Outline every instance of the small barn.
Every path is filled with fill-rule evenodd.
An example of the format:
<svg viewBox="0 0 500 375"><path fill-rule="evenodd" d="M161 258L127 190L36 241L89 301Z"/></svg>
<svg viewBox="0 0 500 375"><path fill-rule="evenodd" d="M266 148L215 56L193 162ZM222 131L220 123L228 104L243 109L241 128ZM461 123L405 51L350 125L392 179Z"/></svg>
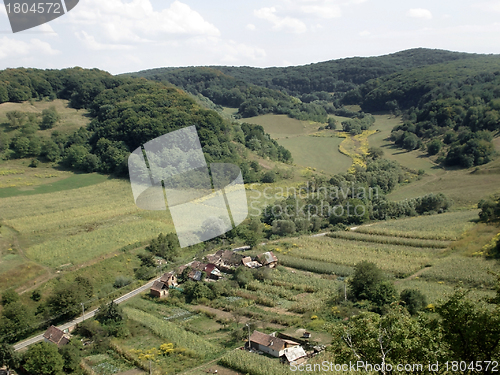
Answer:
<svg viewBox="0 0 500 375"><path fill-rule="evenodd" d="M168 296L169 290L169 289L168 285L160 281L155 281L150 289L150 293L152 296L160 298Z"/></svg>
<svg viewBox="0 0 500 375"><path fill-rule="evenodd" d="M255 350L261 351L270 355L278 358L283 356L290 348L294 348L299 346L299 344L290 340L285 340L277 337L272 334L271 335L260 332L255 330L250 337L250 342L249 347Z"/></svg>
<svg viewBox="0 0 500 375"><path fill-rule="evenodd" d="M278 262L278 258L270 251L271 252L266 252L257 256L257 260L264 266L268 267L269 268L274 268L277 266Z"/></svg>
<svg viewBox="0 0 500 375"><path fill-rule="evenodd" d="M46 342L55 344L60 347L66 345L70 340L70 336L63 331L58 328L54 326L50 326L43 335L45 343Z"/></svg>

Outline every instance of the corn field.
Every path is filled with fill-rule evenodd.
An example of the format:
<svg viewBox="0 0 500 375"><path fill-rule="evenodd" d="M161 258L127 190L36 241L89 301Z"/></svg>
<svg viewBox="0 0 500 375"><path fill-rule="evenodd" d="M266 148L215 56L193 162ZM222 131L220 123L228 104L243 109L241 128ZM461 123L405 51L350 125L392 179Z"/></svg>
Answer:
<svg viewBox="0 0 500 375"><path fill-rule="evenodd" d="M184 348L192 350L197 353L200 357L204 358L215 354L221 350L220 347L210 342L191 332L189 332L180 327L176 324L136 309L125 307L124 311L129 318L140 323L152 331L153 333L169 342L174 343L176 347Z"/></svg>
<svg viewBox="0 0 500 375"><path fill-rule="evenodd" d="M379 234L376 235L360 233L357 231L345 232L340 231L329 233L328 236L332 238L338 238L347 240L367 242L404 246L419 248L431 248L442 249L446 248L450 245L449 241L432 240L422 239L404 238L393 236L386 236Z"/></svg>

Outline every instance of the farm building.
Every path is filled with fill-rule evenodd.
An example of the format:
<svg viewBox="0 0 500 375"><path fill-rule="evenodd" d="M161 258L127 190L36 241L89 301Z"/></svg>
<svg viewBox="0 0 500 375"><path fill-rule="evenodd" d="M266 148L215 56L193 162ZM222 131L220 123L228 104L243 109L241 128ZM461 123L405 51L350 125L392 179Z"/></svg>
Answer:
<svg viewBox="0 0 500 375"><path fill-rule="evenodd" d="M171 272L166 273L160 278L160 282L164 283L165 284L169 287L174 287L178 285L177 280L175 273L176 272L171 271Z"/></svg>
<svg viewBox="0 0 500 375"><path fill-rule="evenodd" d="M276 267L278 262L278 258L271 252L267 252L257 256L257 260L264 266L266 266L270 268L274 268Z"/></svg>
<svg viewBox="0 0 500 375"><path fill-rule="evenodd" d="M241 259L244 258L241 254L238 254L230 250L220 250L214 254L209 255L206 257L207 261L216 265L218 269L224 271L228 271L232 270L237 267L241 264Z"/></svg>
<svg viewBox="0 0 500 375"><path fill-rule="evenodd" d="M166 284L160 281L155 281L150 289L150 293L152 296L160 298L168 296L169 290L169 286Z"/></svg>
<svg viewBox="0 0 500 375"><path fill-rule="evenodd" d="M285 351L283 358L282 356L283 361L289 365L297 365L302 363L306 361L307 359L307 355L305 351L301 346L297 346L297 347L290 348L289 350Z"/></svg>
<svg viewBox="0 0 500 375"><path fill-rule="evenodd" d="M63 346L70 342L70 336L63 331L58 328L54 326L50 326L43 335L45 343L46 342L55 344L59 346Z"/></svg>
<svg viewBox="0 0 500 375"><path fill-rule="evenodd" d="M266 353L274 357L278 358L283 356L287 352L291 349L299 347L298 343L293 341L279 338L273 335L269 335L255 330L250 337L250 348Z"/></svg>
<svg viewBox="0 0 500 375"><path fill-rule="evenodd" d="M250 268L254 269L256 268L263 267L261 266L263 265L256 261L253 261L251 257L246 257L242 259L242 264L247 267Z"/></svg>
<svg viewBox="0 0 500 375"><path fill-rule="evenodd" d="M220 279L222 276L222 274L215 264L209 263L209 265L208 263L204 269L204 273L205 272L208 278L216 280Z"/></svg>

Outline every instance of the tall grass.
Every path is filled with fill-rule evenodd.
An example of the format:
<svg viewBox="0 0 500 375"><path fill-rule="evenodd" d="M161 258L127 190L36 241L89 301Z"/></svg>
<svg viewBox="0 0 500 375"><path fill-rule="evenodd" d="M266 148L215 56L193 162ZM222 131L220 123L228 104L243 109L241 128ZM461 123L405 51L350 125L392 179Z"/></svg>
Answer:
<svg viewBox="0 0 500 375"><path fill-rule="evenodd" d="M478 217L478 209L470 210L451 212L435 215L413 217L386 221L375 223L369 226L361 226L356 229L356 232L370 234L402 237L407 238L438 240L458 240L462 234L474 226L474 222Z"/></svg>
<svg viewBox="0 0 500 375"><path fill-rule="evenodd" d="M498 273L500 270L500 264L494 260L486 260L482 258L477 258L465 257L457 255L452 255L445 258L435 261L435 265L423 271L421 275L422 278L437 281L442 281L455 284L462 283L466 286L482 288L492 288L496 283L496 278L488 273L488 270Z"/></svg>
<svg viewBox="0 0 500 375"><path fill-rule="evenodd" d="M267 375L271 374L276 375L290 375L290 367L281 364L277 358L275 359L253 353L243 350L236 350L231 352L230 352L221 358L218 362L221 365L242 373L250 375Z"/></svg>
<svg viewBox="0 0 500 375"><path fill-rule="evenodd" d="M282 264L301 269L307 269L308 264L304 260L317 262L313 265L318 269L310 271L326 273L330 269L330 273L335 272L342 276L347 275L347 271L341 269L335 270L329 264L352 267L361 261L371 261L384 271L394 274L398 277L405 277L412 274L431 263L437 250L425 248L419 248L417 252L415 247L378 244L369 242L357 242L348 240L325 237L303 237L291 240L298 246L291 245L286 255L296 258L291 264L290 259L280 254L278 258L283 259Z"/></svg>
<svg viewBox="0 0 500 375"><path fill-rule="evenodd" d="M349 276L354 272L353 267L331 263L323 261L318 260L306 259L294 256L280 255L279 257L279 261L281 265L301 270L322 274L335 274L341 276Z"/></svg>
<svg viewBox="0 0 500 375"><path fill-rule="evenodd" d="M357 231L346 232L338 231L329 233L328 236L333 238L337 238L356 241L370 242L383 244L387 244L420 248L432 248L441 249L446 248L450 245L449 241L428 240L420 239L405 238L390 236L366 234L360 233Z"/></svg>
<svg viewBox="0 0 500 375"><path fill-rule="evenodd" d="M32 259L38 262L51 267L57 267L66 264L76 265L103 255L111 253L120 248L136 241L141 241L153 238L162 232L167 233L171 227L160 222L146 221L136 221L113 226L65 238L61 238L30 247L27 251L27 255Z"/></svg>
<svg viewBox="0 0 500 375"><path fill-rule="evenodd" d="M441 235L434 233L424 233L412 231L407 232L403 231L392 230L381 228L369 226L362 226L355 229L356 233L372 235L377 236L389 236L410 239L434 240L437 241L453 241L458 238L455 236L451 236Z"/></svg>
<svg viewBox="0 0 500 375"><path fill-rule="evenodd" d="M204 358L212 356L221 350L221 348L214 344L191 332L189 332L180 327L176 324L156 317L147 313L133 308L125 307L124 311L129 318L140 323L149 329L158 336L173 343L178 347L190 349L196 352L199 356Z"/></svg>

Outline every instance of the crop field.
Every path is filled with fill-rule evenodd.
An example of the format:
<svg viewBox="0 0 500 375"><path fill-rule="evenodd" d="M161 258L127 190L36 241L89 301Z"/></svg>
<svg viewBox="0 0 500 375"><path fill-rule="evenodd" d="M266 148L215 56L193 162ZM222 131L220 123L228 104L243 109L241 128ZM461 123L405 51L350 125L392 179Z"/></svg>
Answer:
<svg viewBox="0 0 500 375"><path fill-rule="evenodd" d="M493 173L486 173L482 174L470 169L456 170L445 170L439 169L432 175L425 175L419 180L405 186L400 187L388 195L389 199L397 201L416 197L431 193L443 193L454 201L454 208L475 208L480 200L489 196L500 192L500 174L497 169L493 169ZM500 165L500 159L497 159L483 166L478 167L478 171L486 170L490 168L495 168Z"/></svg>
<svg viewBox="0 0 500 375"><path fill-rule="evenodd" d="M443 213L438 215L421 216L378 222L373 224L357 227L356 232L375 235L392 236L407 238L434 240L457 240L466 231L470 229L475 225L474 221L478 219L479 210L475 209L471 210L467 210Z"/></svg>
<svg viewBox="0 0 500 375"><path fill-rule="evenodd" d="M401 280L401 282L396 283L396 289L400 292L406 289L414 289L418 290L424 294L428 303L436 305L441 300L443 300L452 295L457 285L444 282L445 281L432 281L418 276L408 280ZM490 298L496 294L493 291L484 289L472 289L468 296L475 300L480 300L486 297Z"/></svg>
<svg viewBox="0 0 500 375"><path fill-rule="evenodd" d="M325 138L306 136L292 137L286 139L279 139L278 143L288 149L292 154L295 164L302 166L315 168L318 170L333 174L345 173L352 164L351 158L339 152L339 147L342 141L340 138Z"/></svg>
<svg viewBox="0 0 500 375"><path fill-rule="evenodd" d="M354 231L348 232L336 231L338 232L333 232L328 235L330 237L354 241L369 242L384 244L407 246L419 248L431 248L442 249L446 248L450 245L450 241L444 241L424 239L417 239L392 236L386 236L378 234L365 234Z"/></svg>
<svg viewBox="0 0 500 375"><path fill-rule="evenodd" d="M139 221L135 222L127 222L120 224L115 224L95 230L89 233L80 234L65 238L47 241L39 245L35 245L27 249L27 255L32 259L42 264L52 267L59 267L66 264L77 265L100 256L113 252L126 245L131 244L136 241L140 242L152 238L163 232L165 233L170 232L173 228L159 222L147 221Z"/></svg>
<svg viewBox="0 0 500 375"><path fill-rule="evenodd" d="M136 309L130 308L123 309L129 318L138 322L153 331L156 335L173 343L177 346L193 350L196 354L202 358L212 356L221 350L217 345L212 343L193 333L187 331L182 328L179 328L177 324L173 323Z"/></svg>
<svg viewBox="0 0 500 375"><path fill-rule="evenodd" d="M291 118L286 115L281 115L267 114L254 117L245 118L239 121L252 124L261 125L268 134L274 139L278 140L283 138L301 135L306 135L317 130L322 125L319 123L307 121L303 121Z"/></svg>
<svg viewBox="0 0 500 375"><path fill-rule="evenodd" d="M414 273L429 263L433 257L439 250L426 248L416 248L407 246L385 245L376 243L356 242L347 240L324 237L303 237L296 239L282 242L291 246L285 255L297 258L335 264L352 267L359 262L364 260L373 262L380 268L387 272L399 275L409 275ZM274 249L278 257L281 252ZM296 246L291 245L292 240Z"/></svg>
<svg viewBox="0 0 500 375"><path fill-rule="evenodd" d="M433 261L433 266L423 271L420 277L426 279L437 281L442 281L453 284L457 284L461 282L466 286L478 288L492 288L495 284L496 280L494 276L489 274L488 271L496 272L500 272L500 264L494 260L487 260L481 257L465 257L457 255L452 255L445 258Z"/></svg>
<svg viewBox="0 0 500 375"><path fill-rule="evenodd" d="M334 132L328 130L324 132L330 136L326 137L311 137L323 124L307 121L302 121L290 118L286 115L279 115L268 114L244 119L240 121L263 126L266 132L281 145L290 150L295 164L300 166L314 168L319 171L334 174L346 172L352 164L352 160L347 156L343 154L339 151L339 146L342 140L335 137L330 137ZM348 118L336 117L339 122Z"/></svg>
<svg viewBox="0 0 500 375"><path fill-rule="evenodd" d="M110 375L115 374L119 372L124 372L135 367L126 362L117 355L112 355L108 354L99 354L90 356L84 358L84 362L87 366L91 368L94 373L100 375Z"/></svg>

